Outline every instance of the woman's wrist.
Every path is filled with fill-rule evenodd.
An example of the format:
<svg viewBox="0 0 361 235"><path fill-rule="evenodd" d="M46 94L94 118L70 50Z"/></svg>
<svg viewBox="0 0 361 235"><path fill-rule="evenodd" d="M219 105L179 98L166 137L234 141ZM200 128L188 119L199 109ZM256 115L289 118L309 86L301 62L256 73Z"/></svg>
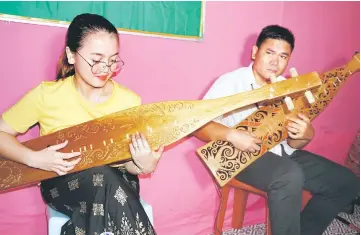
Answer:
<svg viewBox="0 0 361 235"><path fill-rule="evenodd" d="M26 165L30 167L36 168L36 164L37 166L35 159L36 161L35 151L29 149L23 156L23 158L21 162Z"/></svg>
<svg viewBox="0 0 361 235"><path fill-rule="evenodd" d="M142 173L143 174L147 174L152 173L155 169L157 165L158 160L154 160L150 162L146 162L149 164L145 164L140 162L133 158L133 163Z"/></svg>
<svg viewBox="0 0 361 235"><path fill-rule="evenodd" d="M133 163L135 171L137 174L138 175L139 175L143 174L143 171L134 163Z"/></svg>
<svg viewBox="0 0 361 235"><path fill-rule="evenodd" d="M128 161L130 162L126 162L124 165L126 170L130 173L134 175L138 175L143 174L143 173L139 167L137 167L137 165L132 161Z"/></svg>

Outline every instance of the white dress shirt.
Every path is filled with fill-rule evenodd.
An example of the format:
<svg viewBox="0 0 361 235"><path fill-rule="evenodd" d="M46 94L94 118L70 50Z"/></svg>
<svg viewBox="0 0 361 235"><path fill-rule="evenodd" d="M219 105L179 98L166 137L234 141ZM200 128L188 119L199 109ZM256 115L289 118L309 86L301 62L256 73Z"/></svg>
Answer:
<svg viewBox="0 0 361 235"><path fill-rule="evenodd" d="M217 79L204 97L203 99L213 99L233 95L239 93L248 91L254 89L261 88L256 82L252 69L253 62L249 67L243 67L231 72L226 73ZM214 121L224 125L231 128L235 126L257 110L256 105L251 105L233 111L219 117L213 120ZM282 157L282 152L281 143L284 147L285 152L289 155L293 153L296 149L293 148L288 145L286 139L270 150L270 151Z"/></svg>

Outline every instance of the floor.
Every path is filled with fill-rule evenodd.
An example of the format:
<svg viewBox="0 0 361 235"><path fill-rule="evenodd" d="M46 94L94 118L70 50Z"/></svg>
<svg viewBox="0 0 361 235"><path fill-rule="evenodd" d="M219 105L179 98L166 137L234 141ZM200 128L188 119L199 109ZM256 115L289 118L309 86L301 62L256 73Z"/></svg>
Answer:
<svg viewBox="0 0 361 235"><path fill-rule="evenodd" d="M348 227L344 224L338 220L335 219L330 225L327 229L322 235L352 235L359 234L358 232ZM224 231L222 235L264 235L265 233L265 225L263 224L259 224L255 225L249 226L243 228L239 230L235 230L235 229ZM360 223L360 207L355 205L355 209L353 214L352 215L344 213L340 213L339 216L346 219L350 222L351 222L358 227L359 227Z"/></svg>

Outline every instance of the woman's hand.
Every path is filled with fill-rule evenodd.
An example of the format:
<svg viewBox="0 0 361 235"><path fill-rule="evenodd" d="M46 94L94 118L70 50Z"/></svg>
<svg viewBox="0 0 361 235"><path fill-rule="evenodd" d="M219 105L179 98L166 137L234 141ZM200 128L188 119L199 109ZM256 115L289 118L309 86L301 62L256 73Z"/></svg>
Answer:
<svg viewBox="0 0 361 235"><path fill-rule="evenodd" d="M135 165L142 171L137 173L147 174L152 173L156 168L158 162L164 150L164 146L160 146L160 147L157 151L153 151L150 147L148 142L145 136L141 133L142 134L136 133L138 134L132 134L131 141L129 145L130 151Z"/></svg>
<svg viewBox="0 0 361 235"><path fill-rule="evenodd" d="M53 171L60 175L64 175L71 170L80 162L81 158L71 161L65 161L67 160L81 155L81 152L63 153L57 151L65 147L68 143L68 140L60 144L51 146L39 151L34 151L29 155L29 159L27 165L31 167L40 169L48 171Z"/></svg>

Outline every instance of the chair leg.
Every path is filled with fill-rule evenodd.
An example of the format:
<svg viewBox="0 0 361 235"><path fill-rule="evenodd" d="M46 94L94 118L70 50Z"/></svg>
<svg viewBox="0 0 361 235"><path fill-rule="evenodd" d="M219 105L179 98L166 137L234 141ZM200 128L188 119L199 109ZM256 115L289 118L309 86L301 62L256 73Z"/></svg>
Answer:
<svg viewBox="0 0 361 235"><path fill-rule="evenodd" d="M214 233L216 235L221 235L226 211L228 198L230 189L230 187L226 186L224 186L221 190L221 200L220 202L218 214L216 218L216 225Z"/></svg>
<svg viewBox="0 0 361 235"><path fill-rule="evenodd" d="M248 196L249 193L247 191L240 189L238 189L234 188L234 202L233 207L232 224L232 228L237 229L238 229L242 228L245 214L246 207Z"/></svg>
<svg viewBox="0 0 361 235"><path fill-rule="evenodd" d="M266 235L270 235L272 234L271 229L270 213L269 210L268 205L266 208Z"/></svg>

